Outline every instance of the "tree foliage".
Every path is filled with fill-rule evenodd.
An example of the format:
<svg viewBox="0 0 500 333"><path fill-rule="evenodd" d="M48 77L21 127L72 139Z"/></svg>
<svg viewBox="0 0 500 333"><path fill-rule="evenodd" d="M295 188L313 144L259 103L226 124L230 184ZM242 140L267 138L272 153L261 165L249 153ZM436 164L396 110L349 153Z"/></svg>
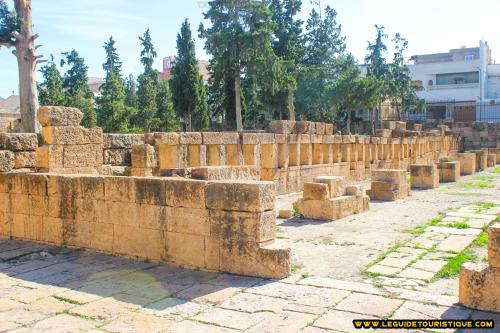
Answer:
<svg viewBox="0 0 500 333"><path fill-rule="evenodd" d="M63 86L63 78L55 62L53 56L51 56L51 60L45 66L41 67L40 71L42 75L43 79L43 83L38 85L39 97L39 101L41 105L51 105L56 106L65 104L65 96Z"/></svg>
<svg viewBox="0 0 500 333"><path fill-rule="evenodd" d="M177 37L177 45L178 55L176 56L174 66L172 70L172 77L170 81L173 97L173 104L177 114L185 119L187 132L194 130L199 131L208 129L210 119L209 119L207 98L204 83L200 74L195 52L195 46L190 26L187 19L182 24L181 31Z"/></svg>
<svg viewBox="0 0 500 333"><path fill-rule="evenodd" d="M94 97L88 85L88 67L85 65L84 58L80 56L76 49L71 51L62 53L63 57L61 61L61 67L69 66L69 68L64 75L63 80L63 86L66 96L66 105L69 106L78 108L83 112L84 116L82 121L82 125L89 128L96 126L97 120L96 112L94 106Z"/></svg>

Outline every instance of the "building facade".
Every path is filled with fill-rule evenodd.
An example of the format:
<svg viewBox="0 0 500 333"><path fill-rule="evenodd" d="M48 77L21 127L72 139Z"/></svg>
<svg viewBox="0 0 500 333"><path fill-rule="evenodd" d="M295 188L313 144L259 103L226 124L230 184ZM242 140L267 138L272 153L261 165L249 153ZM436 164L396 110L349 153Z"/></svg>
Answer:
<svg viewBox="0 0 500 333"><path fill-rule="evenodd" d="M417 95L426 101L428 113L425 117L458 121L490 121L500 122L500 65L494 64L491 55L491 50L486 42L481 41L479 47L453 49L445 53L417 55L413 64L409 65L414 83L421 88ZM418 118L418 114L413 117Z"/></svg>

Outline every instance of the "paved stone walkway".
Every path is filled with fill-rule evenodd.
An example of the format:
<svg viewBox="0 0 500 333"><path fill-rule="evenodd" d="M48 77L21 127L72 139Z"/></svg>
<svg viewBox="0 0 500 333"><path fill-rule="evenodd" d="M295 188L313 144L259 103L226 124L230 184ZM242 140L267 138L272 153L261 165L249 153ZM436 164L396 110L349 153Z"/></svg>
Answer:
<svg viewBox="0 0 500 333"><path fill-rule="evenodd" d="M279 241L290 245L294 252L294 273L290 278L278 281L183 269L175 267L135 261L86 251L70 250L4 239L0 239L0 332L178 332L182 333L227 332L302 332L307 333L356 332L352 326L352 319L384 318L405 319L493 319L500 323L500 315L471 310L457 305L457 278L432 281L432 275L444 265L447 255L452 256L472 242L497 212L497 207L479 205L475 202L492 202L500 197L500 175L492 174L491 188L465 188L462 182L443 186L438 190L414 192L412 198L394 203L373 203L371 211L331 223L292 220L279 222ZM431 219L439 216L439 211L447 216L417 234L406 231L426 224ZM395 269L385 276L367 274L366 268ZM293 195L279 200L278 205L287 206L293 199ZM394 250L381 261L375 259L387 252L392 246ZM459 229L457 223L467 223L469 228ZM478 259L484 257L486 253L478 253ZM387 332L411 332L392 330Z"/></svg>

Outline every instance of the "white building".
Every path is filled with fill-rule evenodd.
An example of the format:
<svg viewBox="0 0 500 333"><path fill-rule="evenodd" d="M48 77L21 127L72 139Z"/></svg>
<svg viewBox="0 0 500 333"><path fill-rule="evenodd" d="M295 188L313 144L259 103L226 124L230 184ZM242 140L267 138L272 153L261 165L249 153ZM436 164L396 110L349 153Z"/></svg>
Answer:
<svg viewBox="0 0 500 333"><path fill-rule="evenodd" d="M413 65L409 65L414 82L422 89L418 93L419 97L425 100L428 106L429 116L436 119L446 119L458 121L500 121L500 66L493 63L491 57L491 50L486 42L481 41L479 47L453 49L446 53L417 55Z"/></svg>

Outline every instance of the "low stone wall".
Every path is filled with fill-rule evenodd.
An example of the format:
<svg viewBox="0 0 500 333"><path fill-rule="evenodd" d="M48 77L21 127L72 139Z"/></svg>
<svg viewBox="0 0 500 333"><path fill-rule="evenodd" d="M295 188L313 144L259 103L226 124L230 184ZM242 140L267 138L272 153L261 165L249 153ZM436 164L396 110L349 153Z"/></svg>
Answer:
<svg viewBox="0 0 500 333"><path fill-rule="evenodd" d="M36 150L38 147L38 138L36 134L28 133L0 133L0 150L10 151L14 160L12 167L12 169L16 169L35 168ZM3 170L7 172L11 170Z"/></svg>
<svg viewBox="0 0 500 333"><path fill-rule="evenodd" d="M262 180L273 181L278 194L301 191L305 182L311 182L314 177L324 175L341 176L356 180L366 179L372 169L388 168L409 170L410 164L420 163L425 164L437 162L440 157L449 155L458 151L458 136L440 131L425 133L411 132L401 128L385 129L381 137L323 134L236 133L156 133L148 135L149 139L145 140L154 147L156 157L140 156L132 159L132 170L138 170L137 176L150 174L164 176L178 175L183 176L190 174L191 170L201 167L239 166L254 167L258 169ZM137 149L137 154L144 153L153 154L147 149ZM156 164L147 166L141 161L152 161ZM387 131L390 137L385 137ZM281 128L288 128L282 124Z"/></svg>
<svg viewBox="0 0 500 333"><path fill-rule="evenodd" d="M290 275L290 249L275 248L275 221L273 184L269 182L245 181L213 181L189 180L178 178L149 178L67 175L9 172L0 174L0 236L11 237L15 239L88 249L123 256L251 276L274 278L282 278Z"/></svg>

